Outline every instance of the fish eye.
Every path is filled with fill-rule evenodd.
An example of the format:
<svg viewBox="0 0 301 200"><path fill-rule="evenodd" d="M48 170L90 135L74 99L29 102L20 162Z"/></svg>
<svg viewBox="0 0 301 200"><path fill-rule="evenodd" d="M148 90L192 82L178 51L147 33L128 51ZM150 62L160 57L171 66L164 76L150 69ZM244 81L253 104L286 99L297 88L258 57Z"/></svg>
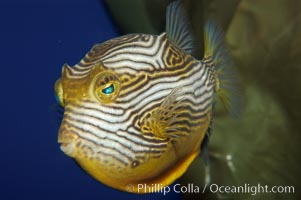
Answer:
<svg viewBox="0 0 301 200"><path fill-rule="evenodd" d="M58 79L55 84L55 97L57 102L60 106L64 107L64 106L65 102L64 104L63 93L63 89L61 81L61 79Z"/></svg>
<svg viewBox="0 0 301 200"><path fill-rule="evenodd" d="M99 74L94 78L93 88L94 94L94 96L102 103L103 103L107 104L113 102L117 97L119 93L120 87L120 82L118 78L114 73L110 72L103 72Z"/></svg>
<svg viewBox="0 0 301 200"><path fill-rule="evenodd" d="M102 90L103 94L108 95L112 94L113 93L115 89L114 84L110 84L110 85Z"/></svg>

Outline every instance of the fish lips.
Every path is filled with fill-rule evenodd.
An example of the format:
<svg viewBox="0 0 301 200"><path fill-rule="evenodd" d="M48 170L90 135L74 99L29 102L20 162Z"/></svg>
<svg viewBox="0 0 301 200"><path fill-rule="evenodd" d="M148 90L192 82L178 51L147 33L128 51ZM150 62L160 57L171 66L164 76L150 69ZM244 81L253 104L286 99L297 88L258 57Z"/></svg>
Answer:
<svg viewBox="0 0 301 200"><path fill-rule="evenodd" d="M69 130L67 130L63 128L61 128L59 132L58 141L58 142L60 145L60 149L68 156L74 158L76 153L76 145L78 137L76 134Z"/></svg>

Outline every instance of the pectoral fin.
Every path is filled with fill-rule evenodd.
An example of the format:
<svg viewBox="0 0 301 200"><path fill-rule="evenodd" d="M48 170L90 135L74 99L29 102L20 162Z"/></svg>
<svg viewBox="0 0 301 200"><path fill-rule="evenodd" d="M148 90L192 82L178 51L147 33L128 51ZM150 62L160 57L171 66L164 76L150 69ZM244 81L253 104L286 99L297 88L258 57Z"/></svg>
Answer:
<svg viewBox="0 0 301 200"><path fill-rule="evenodd" d="M159 107L158 107L149 114L144 117L141 121L141 129L143 134L152 134L159 138L165 139L169 138L172 139L176 139L180 137L189 134L186 132L181 130L181 114L185 105L183 100L180 88L175 88L162 102Z"/></svg>

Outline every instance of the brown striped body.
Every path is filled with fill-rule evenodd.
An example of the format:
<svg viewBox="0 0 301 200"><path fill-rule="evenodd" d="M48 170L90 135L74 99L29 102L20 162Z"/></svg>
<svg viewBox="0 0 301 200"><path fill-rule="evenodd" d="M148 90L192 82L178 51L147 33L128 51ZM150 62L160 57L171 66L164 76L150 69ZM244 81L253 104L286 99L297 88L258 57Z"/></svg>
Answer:
<svg viewBox="0 0 301 200"><path fill-rule="evenodd" d="M184 172L194 158L199 152L199 147L208 128L211 117L212 102L215 84L214 74L212 69L177 47L163 34L158 36L139 34L128 35L94 46L90 52L85 56L79 64L72 67L64 66L62 77L57 84L64 92L64 101L65 111L59 135L59 141L64 152L75 159L87 172L100 181L114 188L125 190L127 184L152 183L170 184ZM150 123L148 119L152 114L172 92L176 88L181 88L173 102L180 104L171 115L174 119L166 128L166 138L142 127ZM112 83L120 86L115 97L110 97L106 101L100 100L95 93L96 87Z"/></svg>

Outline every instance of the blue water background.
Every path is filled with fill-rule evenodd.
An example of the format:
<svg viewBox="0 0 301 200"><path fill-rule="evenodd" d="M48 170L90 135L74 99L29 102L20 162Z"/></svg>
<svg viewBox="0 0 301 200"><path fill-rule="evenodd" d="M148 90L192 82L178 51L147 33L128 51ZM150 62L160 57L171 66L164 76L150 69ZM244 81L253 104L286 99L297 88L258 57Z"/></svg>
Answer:
<svg viewBox="0 0 301 200"><path fill-rule="evenodd" d="M118 36L118 27L114 26L103 3L97 0L54 0L50 1L36 0L1 0L0 5L1 38L0 36L1 64L1 152L0 188L1 194L0 199L37 199L44 200L49 199L53 200L68 199L76 200L81 199L91 199L95 200L112 198L117 199L175 199L180 197L174 193L164 196L160 194L139 196L117 191L101 184L82 171L73 161L61 152L57 143L57 135L59 124L56 113L53 89L55 81L61 74L61 66L65 63L72 65L76 64L93 45Z"/></svg>

